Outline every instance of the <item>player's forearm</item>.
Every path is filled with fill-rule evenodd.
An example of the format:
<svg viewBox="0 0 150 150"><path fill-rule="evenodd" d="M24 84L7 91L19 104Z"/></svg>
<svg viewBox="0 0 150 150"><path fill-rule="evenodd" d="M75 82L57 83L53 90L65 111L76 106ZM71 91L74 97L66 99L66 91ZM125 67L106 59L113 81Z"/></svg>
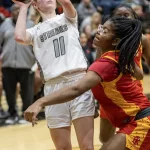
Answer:
<svg viewBox="0 0 150 150"><path fill-rule="evenodd" d="M70 101L79 96L85 92L85 90L82 90L76 86L74 86L70 87L64 88L51 94L39 99L37 102L43 107L50 105L63 103L66 102Z"/></svg>
<svg viewBox="0 0 150 150"><path fill-rule="evenodd" d="M27 15L28 7L20 7L20 11L18 17L15 30L15 38L17 42L21 43L25 43L26 33L26 23Z"/></svg>

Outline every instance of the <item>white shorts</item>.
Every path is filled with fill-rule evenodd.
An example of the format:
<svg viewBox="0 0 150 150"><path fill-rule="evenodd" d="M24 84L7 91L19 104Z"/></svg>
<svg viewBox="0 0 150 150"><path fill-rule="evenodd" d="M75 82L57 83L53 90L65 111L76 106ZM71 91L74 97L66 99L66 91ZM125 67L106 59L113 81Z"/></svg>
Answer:
<svg viewBox="0 0 150 150"><path fill-rule="evenodd" d="M47 124L49 128L59 128L69 126L71 126L72 120L74 120L78 118L89 116L94 116L95 110L93 94L92 95L91 89L80 96L71 101L65 103L48 106L46 106L45 113L46 118L47 120ZM44 89L44 94L47 95L62 88L73 84L80 79L87 73L84 72L80 72L82 73L78 73L71 75L69 75L57 78L53 81L49 82L46 83ZM56 83L57 82L59 83Z"/></svg>

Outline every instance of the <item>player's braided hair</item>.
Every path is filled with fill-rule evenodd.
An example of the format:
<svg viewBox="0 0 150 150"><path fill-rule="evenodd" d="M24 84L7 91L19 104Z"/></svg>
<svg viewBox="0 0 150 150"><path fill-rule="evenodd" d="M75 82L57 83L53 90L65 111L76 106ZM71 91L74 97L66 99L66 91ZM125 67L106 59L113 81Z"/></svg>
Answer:
<svg viewBox="0 0 150 150"><path fill-rule="evenodd" d="M115 14L118 9L123 7L129 10L132 14L134 18L134 19L138 19L139 21L139 17L135 12L130 5L126 4L121 4L117 7L116 7L112 13L112 16L115 16Z"/></svg>
<svg viewBox="0 0 150 150"><path fill-rule="evenodd" d="M137 50L139 46L141 40L142 34L142 25L140 21L136 19L131 19L124 17L113 17L108 20L111 21L113 28L113 29L115 33L115 38L120 38L120 40L116 47L117 50L120 50L119 58L118 62L119 64L120 70L123 74L128 73L129 73L133 74L134 72L135 65L134 64L134 57L136 56Z"/></svg>

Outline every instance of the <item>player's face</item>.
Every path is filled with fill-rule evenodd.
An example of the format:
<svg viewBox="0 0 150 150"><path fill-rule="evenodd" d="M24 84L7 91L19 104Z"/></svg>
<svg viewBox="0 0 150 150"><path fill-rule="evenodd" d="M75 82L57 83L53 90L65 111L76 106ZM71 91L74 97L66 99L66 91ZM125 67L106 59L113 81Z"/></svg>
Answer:
<svg viewBox="0 0 150 150"><path fill-rule="evenodd" d="M125 7L121 7L119 8L115 11L114 17L115 16L122 17L133 18L134 18L134 17L131 11L129 11L131 10Z"/></svg>
<svg viewBox="0 0 150 150"><path fill-rule="evenodd" d="M107 20L103 26L101 25L99 26L98 31L94 39L93 44L97 47L99 47L103 49L104 50L110 50L114 48L112 44L114 40L115 35L113 31L113 27L111 22L108 20L108 22Z"/></svg>
<svg viewBox="0 0 150 150"><path fill-rule="evenodd" d="M47 12L51 12L56 9L56 0L36 0L32 3L35 3L33 5L36 7L33 7L40 11L46 13Z"/></svg>

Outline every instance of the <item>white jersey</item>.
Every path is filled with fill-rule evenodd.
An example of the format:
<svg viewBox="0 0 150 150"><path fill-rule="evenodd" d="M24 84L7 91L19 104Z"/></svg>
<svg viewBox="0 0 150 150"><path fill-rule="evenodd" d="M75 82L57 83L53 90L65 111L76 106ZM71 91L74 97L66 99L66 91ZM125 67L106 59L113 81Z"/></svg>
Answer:
<svg viewBox="0 0 150 150"><path fill-rule="evenodd" d="M44 79L44 81L47 81L53 78L57 77L66 72L70 72L76 70L86 70L87 68L87 63L81 46L79 40L79 33L77 27L77 17L73 18L67 18L64 13L60 15L57 15L56 17L49 19L43 22L38 24L32 28L26 30L31 34L32 38L32 43L35 56L40 66Z"/></svg>

